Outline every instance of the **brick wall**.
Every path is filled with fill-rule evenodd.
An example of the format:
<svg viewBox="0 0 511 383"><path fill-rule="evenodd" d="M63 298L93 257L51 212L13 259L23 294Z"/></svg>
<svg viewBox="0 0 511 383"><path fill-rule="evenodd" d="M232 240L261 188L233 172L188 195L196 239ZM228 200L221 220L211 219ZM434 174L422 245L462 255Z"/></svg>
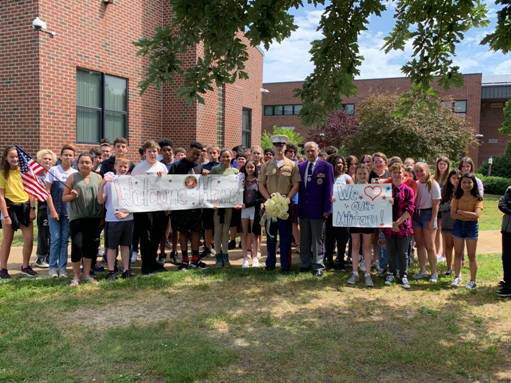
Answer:
<svg viewBox="0 0 511 383"><path fill-rule="evenodd" d="M501 126L504 119L504 114L503 110L504 104L504 100L484 100L481 105L481 114L480 131L483 135L479 149L479 161L482 162L486 160L491 156L495 157L504 154L506 149L508 140L507 136L501 134L498 130Z"/></svg>
<svg viewBox="0 0 511 383"><path fill-rule="evenodd" d="M7 145L15 143L21 144L28 151L33 152L39 147L40 139L38 134L39 118L39 85L38 58L39 46L37 33L32 30L32 20L38 15L38 4L32 0L0 0L0 151Z"/></svg>
<svg viewBox="0 0 511 383"><path fill-rule="evenodd" d="M450 98L454 100L461 99L467 99L467 111L466 116L467 122L467 126L472 129L475 133L479 133L480 127L481 83L481 74L468 74L464 76L464 85L459 88L452 88L447 91L439 89L440 96L446 100ZM355 80L355 84L358 88L358 92L355 96L343 99L342 103L351 103L355 104L355 116L358 105L371 94L381 93L386 94L400 94L409 89L410 85L410 81L405 78L389 78L387 79L375 79ZM263 105L272 105L301 104L301 100L294 96L294 90L302 86L302 82L289 82L285 83L267 83L263 84L264 88L269 90L269 93L264 93L263 98ZM299 132L303 133L307 130L298 116L263 116L262 123L263 130L270 130L273 125L282 126L294 126ZM477 163L478 160L478 150L475 148L470 150L470 154Z"/></svg>

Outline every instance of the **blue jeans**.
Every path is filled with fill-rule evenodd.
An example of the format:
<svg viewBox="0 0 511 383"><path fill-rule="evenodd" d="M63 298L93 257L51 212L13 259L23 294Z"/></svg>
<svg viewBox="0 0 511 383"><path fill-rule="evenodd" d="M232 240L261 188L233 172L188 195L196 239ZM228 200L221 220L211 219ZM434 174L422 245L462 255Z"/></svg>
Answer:
<svg viewBox="0 0 511 383"><path fill-rule="evenodd" d="M50 230L50 248L49 267L53 269L63 269L67 267L68 251L68 242L70 234L70 228L68 216L61 215L58 221L54 219L48 214L48 218Z"/></svg>
<svg viewBox="0 0 511 383"><path fill-rule="evenodd" d="M291 266L291 248L292 226L290 219L284 220L278 219L277 222L271 222L269 230L267 234L267 253L266 266L270 269L274 269L276 264L276 253L277 235L278 233L280 242L279 244L280 252L281 270L284 271L288 271Z"/></svg>

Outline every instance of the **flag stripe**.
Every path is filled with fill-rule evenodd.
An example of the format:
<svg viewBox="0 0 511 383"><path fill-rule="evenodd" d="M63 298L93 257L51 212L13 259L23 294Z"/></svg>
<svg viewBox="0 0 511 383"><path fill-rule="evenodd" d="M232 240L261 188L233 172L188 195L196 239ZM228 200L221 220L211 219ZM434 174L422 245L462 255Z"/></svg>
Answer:
<svg viewBox="0 0 511 383"><path fill-rule="evenodd" d="M36 176L37 175L44 171L44 169L41 165L36 162L26 153L20 148L16 146L19 161L19 165L24 189L27 193L36 198L42 202L48 199L48 193L46 189L39 181Z"/></svg>

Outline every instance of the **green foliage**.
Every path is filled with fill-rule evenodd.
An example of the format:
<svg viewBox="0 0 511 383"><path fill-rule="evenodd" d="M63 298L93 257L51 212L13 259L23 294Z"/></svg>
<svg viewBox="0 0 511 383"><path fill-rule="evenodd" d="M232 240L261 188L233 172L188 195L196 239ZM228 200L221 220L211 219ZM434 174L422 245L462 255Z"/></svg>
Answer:
<svg viewBox="0 0 511 383"><path fill-rule="evenodd" d="M449 110L441 106L439 99L432 97L417 96L411 93L405 98L386 95L374 95L370 97L360 106L358 115L359 125L359 131L349 144L350 151L355 154L372 153L380 150L388 155L396 155L402 157L433 159L445 154L451 158L457 158L474 139L473 135L466 127L466 120L455 115Z"/></svg>
<svg viewBox="0 0 511 383"><path fill-rule="evenodd" d="M293 129L284 127L273 126L271 133L266 131L262 134L261 141L261 146L266 149L267 148L272 148L273 146L271 140L271 136L276 135L283 135L288 137L288 142L297 146L304 142L304 137L297 132Z"/></svg>
<svg viewBox="0 0 511 383"><path fill-rule="evenodd" d="M511 180L510 178L494 176L485 176L481 174L477 174L478 178L480 178L484 186L484 190L485 194L491 194L502 195L506 192L507 187L511 185Z"/></svg>
<svg viewBox="0 0 511 383"><path fill-rule="evenodd" d="M491 175L501 177L511 178L511 153L507 153L502 156L493 158L492 170ZM480 166L479 171L481 173L487 175L489 166L488 161L486 161ZM509 145L508 148L509 150Z"/></svg>
<svg viewBox="0 0 511 383"><path fill-rule="evenodd" d="M149 58L150 64L144 81L140 84L142 92L152 85L171 82L179 86L178 94L190 101L203 101L203 94L217 86L247 77L244 65L248 59L248 46L263 46L267 49L271 43L280 42L289 36L297 28L291 10L307 6L325 6L318 29L324 37L312 42L310 51L314 68L313 72L306 78L302 89L297 91L302 100L301 117L307 125L322 124L330 113L339 109L342 97L351 95L357 92L352 79L358 74L363 58L360 54L358 39L361 33L366 30L369 18L380 15L386 8L387 0L368 0L355 2L347 0L326 1L322 0L169 0L173 15L169 23L159 28L153 36L144 36L136 42L140 55ZM386 38L385 51L403 49L408 41L413 45L412 59L401 68L423 93L430 89L433 76L439 76L439 83L445 87L462 82L458 67L453 64L452 58L456 53L456 46L470 28L488 25L486 5L480 0L449 1L445 0L397 0L395 7L395 27ZM506 52L511 49L510 23L511 9L506 0L496 0L503 7L498 13L496 31L484 38L483 43L490 45L492 49ZM199 45L200 55L192 65L189 60L190 50Z"/></svg>
<svg viewBox="0 0 511 383"><path fill-rule="evenodd" d="M506 135L511 136L511 99L510 99L505 102L503 113L504 111L504 120L499 130L501 133ZM510 150L509 146L508 148L508 152Z"/></svg>

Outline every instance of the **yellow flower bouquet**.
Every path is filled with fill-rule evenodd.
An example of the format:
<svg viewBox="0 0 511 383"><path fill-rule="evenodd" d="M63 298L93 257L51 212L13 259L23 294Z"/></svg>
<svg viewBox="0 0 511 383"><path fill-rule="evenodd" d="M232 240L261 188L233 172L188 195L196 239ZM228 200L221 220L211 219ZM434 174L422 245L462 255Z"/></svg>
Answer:
<svg viewBox="0 0 511 383"><path fill-rule="evenodd" d="M285 220L289 218L289 214L288 210L290 201L290 199L286 197L279 193L272 193L271 198L267 200L264 204L264 213L261 219L261 226L265 226L267 234L270 236L269 231L269 227L272 222L277 222L277 219Z"/></svg>

